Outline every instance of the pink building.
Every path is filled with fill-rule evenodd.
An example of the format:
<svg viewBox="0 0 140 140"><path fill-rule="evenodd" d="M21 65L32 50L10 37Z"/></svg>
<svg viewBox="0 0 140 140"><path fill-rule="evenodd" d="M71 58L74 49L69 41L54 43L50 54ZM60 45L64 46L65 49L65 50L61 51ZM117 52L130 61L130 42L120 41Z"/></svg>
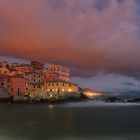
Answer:
<svg viewBox="0 0 140 140"><path fill-rule="evenodd" d="M24 96L25 94L25 82L24 77L20 75L16 75L16 76L9 77L8 80L8 87L9 95L14 96L12 97L19 96Z"/></svg>
<svg viewBox="0 0 140 140"><path fill-rule="evenodd" d="M46 80L50 81L51 79L51 81L54 80L54 81L59 80L67 82L71 81L70 80L70 70L68 68L58 65L49 64L47 69L44 69L44 74L46 78Z"/></svg>

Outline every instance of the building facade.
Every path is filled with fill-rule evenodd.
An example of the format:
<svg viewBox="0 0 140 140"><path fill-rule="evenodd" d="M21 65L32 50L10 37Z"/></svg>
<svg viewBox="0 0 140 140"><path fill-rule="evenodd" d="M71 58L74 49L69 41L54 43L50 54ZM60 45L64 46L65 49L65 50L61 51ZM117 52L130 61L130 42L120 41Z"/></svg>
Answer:
<svg viewBox="0 0 140 140"><path fill-rule="evenodd" d="M8 68L4 67L0 67L0 74L9 75L10 74L10 70Z"/></svg>
<svg viewBox="0 0 140 140"><path fill-rule="evenodd" d="M38 69L39 70L44 68L44 64L41 63L37 61L31 61L31 67L34 69Z"/></svg>
<svg viewBox="0 0 140 140"><path fill-rule="evenodd" d="M79 92L79 89L78 85L72 83L61 81L51 81L46 84L46 88L48 92L64 92L71 93L75 93Z"/></svg>
<svg viewBox="0 0 140 140"><path fill-rule="evenodd" d="M25 94L25 84L24 77L20 76L22 75L17 75L15 76L9 77L8 80L8 91L9 95L14 97L17 96L24 96Z"/></svg>
<svg viewBox="0 0 140 140"><path fill-rule="evenodd" d="M46 78L48 81L53 80L59 80L69 82L70 80L70 70L69 69L59 65L56 65L50 64L47 69L46 76Z"/></svg>

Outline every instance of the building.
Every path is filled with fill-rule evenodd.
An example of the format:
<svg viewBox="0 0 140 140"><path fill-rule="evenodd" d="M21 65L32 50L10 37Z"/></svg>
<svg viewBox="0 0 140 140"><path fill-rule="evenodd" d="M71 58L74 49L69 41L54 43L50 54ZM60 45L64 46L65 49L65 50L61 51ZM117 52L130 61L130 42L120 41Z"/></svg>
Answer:
<svg viewBox="0 0 140 140"><path fill-rule="evenodd" d="M25 94L25 84L24 77L20 75L15 75L17 76L12 76L8 78L8 91L9 95L14 97L17 96L24 96Z"/></svg>
<svg viewBox="0 0 140 140"><path fill-rule="evenodd" d="M74 98L76 99L77 98L79 99L81 95L80 94L78 85L75 85L77 84L61 81L49 81L46 85L46 89L50 97L50 98L54 98L57 99L57 97L62 99L63 97L63 99Z"/></svg>
<svg viewBox="0 0 140 140"><path fill-rule="evenodd" d="M8 76L3 74L0 74L0 86L3 87L8 87Z"/></svg>
<svg viewBox="0 0 140 140"><path fill-rule="evenodd" d="M44 64L41 63L37 61L31 61L31 66L33 69L42 70L44 68Z"/></svg>
<svg viewBox="0 0 140 140"><path fill-rule="evenodd" d="M33 71L33 69L30 65L26 64L28 65L24 64L20 64L22 65L18 65L14 67L14 71L15 70L19 72L25 72L23 73L27 72L25 73Z"/></svg>
<svg viewBox="0 0 140 140"><path fill-rule="evenodd" d="M60 92L64 92L67 93L65 92L71 93L75 93L79 92L79 88L78 85L77 85L73 83L66 82L62 81L50 81L46 84L46 88L48 92L51 91L55 92L53 91Z"/></svg>
<svg viewBox="0 0 140 140"><path fill-rule="evenodd" d="M9 75L10 74L10 70L8 68L4 67L0 67L0 74Z"/></svg>
<svg viewBox="0 0 140 140"><path fill-rule="evenodd" d="M43 90L44 84L44 80L43 82L44 77L43 79L44 75L42 73L32 72L31 75L31 91L39 91Z"/></svg>
<svg viewBox="0 0 140 140"><path fill-rule="evenodd" d="M1 61L0 59L0 67L7 67L8 66L8 62L6 61Z"/></svg>
<svg viewBox="0 0 140 140"><path fill-rule="evenodd" d="M23 78L24 76L25 88L25 94L26 96L30 95L30 94L32 90L32 84L31 86L32 80L32 73L30 72L26 72L25 74L24 72Z"/></svg>
<svg viewBox="0 0 140 140"><path fill-rule="evenodd" d="M46 72L46 74L45 75L47 80L49 81L52 80L50 81L55 80L56 82L56 80L60 81L58 80L69 82L70 80L70 70L69 69L59 65L56 65L50 64L47 69Z"/></svg>

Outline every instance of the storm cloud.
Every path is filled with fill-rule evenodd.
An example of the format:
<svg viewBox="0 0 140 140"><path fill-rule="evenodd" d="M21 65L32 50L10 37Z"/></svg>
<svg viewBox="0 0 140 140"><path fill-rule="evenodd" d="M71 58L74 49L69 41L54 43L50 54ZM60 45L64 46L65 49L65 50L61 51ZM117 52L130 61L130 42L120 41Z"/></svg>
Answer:
<svg viewBox="0 0 140 140"><path fill-rule="evenodd" d="M139 12L138 3L134 0L64 0L0 0L0 55L6 56L10 56L30 60L38 60L50 63L61 63L65 64L72 69L74 75L83 76L92 76L99 72L122 74L132 76L138 77L140 69L140 43Z"/></svg>

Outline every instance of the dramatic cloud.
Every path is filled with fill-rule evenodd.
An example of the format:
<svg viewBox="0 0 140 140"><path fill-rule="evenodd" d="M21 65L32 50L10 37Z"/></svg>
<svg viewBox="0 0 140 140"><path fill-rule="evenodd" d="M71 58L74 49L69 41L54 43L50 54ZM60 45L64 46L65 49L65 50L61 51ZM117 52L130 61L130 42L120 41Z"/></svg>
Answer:
<svg viewBox="0 0 140 140"><path fill-rule="evenodd" d="M66 64L71 67L75 75L84 76L91 76L98 72L115 73L129 75L137 77L139 75L140 67L140 62L138 61L140 58L139 51L140 53L139 15L138 17L139 9L137 6L138 3L134 0L11 0L0 0L0 54L6 56L11 56L26 59L34 59L48 62L61 63Z"/></svg>
<svg viewBox="0 0 140 140"><path fill-rule="evenodd" d="M72 78L72 81L79 84L82 88L91 88L101 91L111 92L115 94L126 93L131 91L131 95L133 95L134 91L136 93L137 91L137 94L140 90L140 81L138 81L135 79L131 77L120 75L112 74L102 75L104 74L99 74L95 76L90 78L82 78L76 77Z"/></svg>

